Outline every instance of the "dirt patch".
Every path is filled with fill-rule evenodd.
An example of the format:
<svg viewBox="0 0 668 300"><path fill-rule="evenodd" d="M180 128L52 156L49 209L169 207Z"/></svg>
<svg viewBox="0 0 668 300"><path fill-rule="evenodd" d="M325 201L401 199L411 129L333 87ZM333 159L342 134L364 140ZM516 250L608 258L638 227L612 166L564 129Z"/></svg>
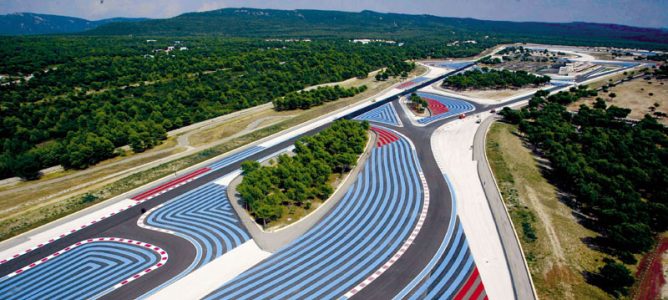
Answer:
<svg viewBox="0 0 668 300"><path fill-rule="evenodd" d="M668 114L668 79L659 80L655 79L646 80L639 78L634 80L622 83L618 85L608 89L608 92L599 92L598 96L604 99L608 105L614 105L620 107L631 109L631 113L629 114L629 118L641 120L645 114L652 114L656 111L661 113ZM568 106L569 110L577 110L582 103L591 106L597 97L590 97L576 102ZM659 122L668 126L668 118L660 118ZM615 93L615 97L611 97L611 93Z"/></svg>

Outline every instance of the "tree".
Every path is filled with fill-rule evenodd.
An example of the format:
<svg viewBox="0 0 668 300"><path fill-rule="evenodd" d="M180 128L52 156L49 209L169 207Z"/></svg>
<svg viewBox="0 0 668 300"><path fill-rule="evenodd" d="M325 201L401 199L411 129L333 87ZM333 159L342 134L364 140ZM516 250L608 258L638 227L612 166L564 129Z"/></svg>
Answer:
<svg viewBox="0 0 668 300"><path fill-rule="evenodd" d="M512 124L519 124L519 123L522 119L522 115L521 111L517 110L510 109L509 107L505 107L500 111L500 115L502 115L503 116L505 121Z"/></svg>
<svg viewBox="0 0 668 300"><path fill-rule="evenodd" d="M599 97L598 99L597 97L593 106L594 108L601 109L606 109L607 106L604 100L603 99Z"/></svg>
<svg viewBox="0 0 668 300"><path fill-rule="evenodd" d="M295 144L295 156L280 155L276 163L268 166L263 166L254 161L243 162L241 168L244 176L237 188L246 207L257 220L265 224L280 217L283 212L283 208L287 207L288 212L295 206L304 206L316 199L324 200L332 193L333 189L328 183L330 176L334 170L344 172L354 166L359 156L364 150L368 138L367 133L369 126L368 122L359 122L347 120L338 120L328 128L314 135L301 138Z"/></svg>
<svg viewBox="0 0 668 300"><path fill-rule="evenodd" d="M28 152L20 155L15 159L13 168L16 175L22 178L27 180L31 180L39 178L40 174L40 165L37 157L31 152Z"/></svg>
<svg viewBox="0 0 668 300"><path fill-rule="evenodd" d="M249 161L245 161L241 163L241 165L242 175L246 175L251 173L260 168L261 166L259 162L250 160Z"/></svg>
<svg viewBox="0 0 668 300"><path fill-rule="evenodd" d="M603 266L599 268L595 282L600 288L614 296L617 297L628 294L628 288L634 283L634 279L629 270L622 264L616 262L609 258L605 258Z"/></svg>
<svg viewBox="0 0 668 300"><path fill-rule="evenodd" d="M147 147L145 144L143 139L135 132L136 133L132 133L129 137L129 144L132 150L136 153L140 153L145 151Z"/></svg>

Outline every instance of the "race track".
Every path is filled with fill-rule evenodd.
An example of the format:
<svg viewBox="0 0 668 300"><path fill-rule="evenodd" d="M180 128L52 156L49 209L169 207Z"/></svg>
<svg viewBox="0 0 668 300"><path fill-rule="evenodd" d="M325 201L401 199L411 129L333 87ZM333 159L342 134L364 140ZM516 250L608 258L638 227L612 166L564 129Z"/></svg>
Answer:
<svg viewBox="0 0 668 300"><path fill-rule="evenodd" d="M420 168L413 147L405 137L397 134L397 140L377 146L372 152L357 180L329 215L306 234L269 258L209 295L206 299L265 299L308 298L331 299L339 297L377 270L388 261L408 237L417 222L422 206L423 192L419 174Z"/></svg>

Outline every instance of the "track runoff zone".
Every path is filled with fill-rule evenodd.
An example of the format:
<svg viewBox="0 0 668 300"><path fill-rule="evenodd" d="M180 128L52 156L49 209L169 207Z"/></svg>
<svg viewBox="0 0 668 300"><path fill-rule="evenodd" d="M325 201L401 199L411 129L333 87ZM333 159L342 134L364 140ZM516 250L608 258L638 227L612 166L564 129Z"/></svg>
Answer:
<svg viewBox="0 0 668 300"><path fill-rule="evenodd" d="M165 232L185 238L197 248L197 255L190 269L199 267L235 248L251 238L239 220L228 199L226 187L213 183L208 183L173 199L166 203L153 208L138 220L138 226L154 230Z"/></svg>
<svg viewBox="0 0 668 300"><path fill-rule="evenodd" d="M419 119L417 122L421 124L428 124L432 122L452 116L473 111L476 110L474 106L468 102L452 98L425 92L418 92L417 94L428 102L430 109L433 109L431 116Z"/></svg>
<svg viewBox="0 0 668 300"><path fill-rule="evenodd" d="M3 299L87 299L100 297L164 265L168 260L168 254L159 247L138 241L110 237L90 239L76 243L48 256L0 279L0 294Z"/></svg>
<svg viewBox="0 0 668 300"><path fill-rule="evenodd" d="M412 87L416 85L425 81L429 80L429 78L425 77L418 77L406 82L401 84L396 87L396 88L401 89L407 89Z"/></svg>
<svg viewBox="0 0 668 300"><path fill-rule="evenodd" d="M258 146L253 146L223 158L206 167L197 170L173 180L162 184L136 195L131 198L132 200L139 201L144 201L149 200L159 195L186 184L196 179L209 173L209 172L217 170L244 159L265 149L264 147Z"/></svg>
<svg viewBox="0 0 668 300"><path fill-rule="evenodd" d="M372 151L356 181L346 194L323 220L305 234L270 257L208 295L205 299L284 299L305 298L330 299L349 296L362 289L386 270L408 249L423 224L428 206L428 192L414 147L408 139L389 129L374 127L375 132L394 136L377 145Z"/></svg>
<svg viewBox="0 0 668 300"><path fill-rule="evenodd" d="M233 209L227 196L227 187L214 183L208 183L204 185L175 198L166 203L155 207L138 219L138 226L148 229L163 232L181 237L189 241L196 248L196 255L193 261L184 271L152 290L144 296L150 295L186 276L192 272L244 243L250 239L250 235L246 230Z"/></svg>
<svg viewBox="0 0 668 300"><path fill-rule="evenodd" d="M394 126L401 127L403 126L394 107L390 102L385 104L367 112L360 115L354 118L354 120L367 121L375 122L376 123Z"/></svg>

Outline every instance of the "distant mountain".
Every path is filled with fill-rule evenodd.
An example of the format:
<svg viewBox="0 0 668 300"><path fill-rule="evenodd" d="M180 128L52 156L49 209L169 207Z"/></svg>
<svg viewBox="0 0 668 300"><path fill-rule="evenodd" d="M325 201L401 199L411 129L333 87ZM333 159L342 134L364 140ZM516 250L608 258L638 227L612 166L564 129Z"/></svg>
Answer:
<svg viewBox="0 0 668 300"><path fill-rule="evenodd" d="M353 12L311 10L282 10L239 8L228 8L206 12L189 13L168 19L160 19L131 23L116 23L104 25L85 33L96 35L170 35L175 36L198 35L212 35L258 37L321 37L368 38L381 37L385 38L430 37L436 36L453 37L476 35L485 35L508 38L517 41L588 43L593 45L614 43L625 45L633 45L639 42L658 45L663 48L668 46L668 33L659 29L640 28L609 24L577 23L554 23L489 21L466 18L456 18L388 13L380 13L371 11Z"/></svg>
<svg viewBox="0 0 668 300"><path fill-rule="evenodd" d="M93 29L101 25L116 22L132 22L146 20L145 18L114 18L95 21L91 21L79 18L53 15L29 13L13 13L15 14L0 15L0 35L23 35L46 34L52 34L75 33Z"/></svg>

